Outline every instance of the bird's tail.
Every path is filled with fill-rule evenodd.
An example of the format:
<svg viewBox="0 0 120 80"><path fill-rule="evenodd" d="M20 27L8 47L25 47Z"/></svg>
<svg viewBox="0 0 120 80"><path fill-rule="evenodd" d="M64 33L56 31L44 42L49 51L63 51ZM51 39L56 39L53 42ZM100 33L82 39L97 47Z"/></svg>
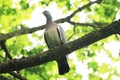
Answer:
<svg viewBox="0 0 120 80"><path fill-rule="evenodd" d="M66 56L65 56L61 57L61 58L57 60L58 66L59 74L62 75L68 72L69 72L70 68L69 69L69 64L68 64Z"/></svg>

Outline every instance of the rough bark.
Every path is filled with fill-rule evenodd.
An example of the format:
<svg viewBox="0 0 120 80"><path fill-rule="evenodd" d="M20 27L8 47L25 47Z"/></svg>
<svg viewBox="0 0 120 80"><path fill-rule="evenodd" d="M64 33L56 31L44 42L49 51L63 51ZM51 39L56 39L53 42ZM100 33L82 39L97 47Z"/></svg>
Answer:
<svg viewBox="0 0 120 80"><path fill-rule="evenodd" d="M33 56L19 59L11 60L10 60L6 62L1 62L0 65L0 73L6 73L8 72L20 70L26 68L35 66L43 64L47 62L55 60L60 57L65 55L69 54L74 51L82 48L89 45L94 43L102 39L106 38L111 35L116 34L120 34L120 20L116 21L115 21L108 25L98 30L92 32L88 34L87 34L80 38L70 42L64 45L60 46L54 48L49 50L42 53L38 53L38 54Z"/></svg>

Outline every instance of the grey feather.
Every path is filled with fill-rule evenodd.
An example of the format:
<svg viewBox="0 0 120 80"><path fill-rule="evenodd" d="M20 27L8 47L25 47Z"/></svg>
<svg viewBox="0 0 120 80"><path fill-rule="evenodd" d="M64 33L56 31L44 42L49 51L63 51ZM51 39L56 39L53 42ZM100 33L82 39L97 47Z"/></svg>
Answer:
<svg viewBox="0 0 120 80"><path fill-rule="evenodd" d="M62 28L59 24L57 28L59 35L59 36L63 44L67 43L66 42L66 39L63 28Z"/></svg>

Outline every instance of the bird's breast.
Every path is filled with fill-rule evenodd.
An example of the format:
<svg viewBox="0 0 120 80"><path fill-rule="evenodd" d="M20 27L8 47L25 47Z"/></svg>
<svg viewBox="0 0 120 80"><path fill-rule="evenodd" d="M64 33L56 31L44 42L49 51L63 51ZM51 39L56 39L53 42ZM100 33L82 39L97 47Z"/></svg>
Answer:
<svg viewBox="0 0 120 80"><path fill-rule="evenodd" d="M50 47L52 48L53 47L61 45L61 43L58 32L57 33L57 28L49 28L51 29L47 29L45 32L46 39L47 43L49 46Z"/></svg>

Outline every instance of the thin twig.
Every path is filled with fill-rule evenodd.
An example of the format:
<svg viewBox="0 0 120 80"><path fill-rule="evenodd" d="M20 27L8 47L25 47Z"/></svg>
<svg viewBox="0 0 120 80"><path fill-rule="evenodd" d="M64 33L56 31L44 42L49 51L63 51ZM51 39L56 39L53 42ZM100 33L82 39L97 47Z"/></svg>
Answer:
<svg viewBox="0 0 120 80"><path fill-rule="evenodd" d="M3 40L5 41L0 41L0 45L1 47L4 51L6 55L6 58L10 58L8 59L12 60L12 56L10 54L10 52L9 52L5 43L7 41Z"/></svg>
<svg viewBox="0 0 120 80"><path fill-rule="evenodd" d="M25 34L33 33L33 32L44 29L45 25L41 25L43 26L39 26L32 28L23 28L14 32L12 32L5 34L0 33L0 41L9 39L10 38L18 36ZM59 19L54 22L58 23L61 23L70 21L71 18L78 12L90 6L95 3L100 3L97 1L93 1L95 2L90 2L82 7L81 7L76 10L70 15L64 18ZM20 25L21 27L24 25Z"/></svg>
<svg viewBox="0 0 120 80"><path fill-rule="evenodd" d="M76 33L76 26L74 26L73 29L73 34L69 37L68 37L67 41L69 41Z"/></svg>
<svg viewBox="0 0 120 80"><path fill-rule="evenodd" d="M81 7L80 7L74 11L73 12L73 13L66 17L55 21L57 23L61 23L70 21L70 20L74 15L88 7L90 7L92 4L97 3L101 3L97 1L99 0L97 0L93 2L90 2L87 4Z"/></svg>
<svg viewBox="0 0 120 80"><path fill-rule="evenodd" d="M8 73L15 77L19 79L20 80L27 80L27 79L23 77L19 74L14 72L10 72Z"/></svg>
<svg viewBox="0 0 120 80"><path fill-rule="evenodd" d="M68 15L69 19L73 17L74 15L88 7L95 3L99 3L98 2L97 0L93 2L90 2L87 4L81 7L80 7L76 10L70 15L69 16Z"/></svg>
<svg viewBox="0 0 120 80"><path fill-rule="evenodd" d="M120 39L117 34L115 34L115 38L119 41L120 41Z"/></svg>
<svg viewBox="0 0 120 80"><path fill-rule="evenodd" d="M98 27L95 23L81 23L70 21L67 22L75 26L91 26L95 28L99 28Z"/></svg>

